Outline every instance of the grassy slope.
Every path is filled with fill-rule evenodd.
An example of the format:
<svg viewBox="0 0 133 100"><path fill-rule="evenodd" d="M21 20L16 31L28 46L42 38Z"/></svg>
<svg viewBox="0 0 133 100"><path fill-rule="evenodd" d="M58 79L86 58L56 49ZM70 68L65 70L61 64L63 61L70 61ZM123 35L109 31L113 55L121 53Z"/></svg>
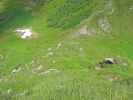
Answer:
<svg viewBox="0 0 133 100"><path fill-rule="evenodd" d="M66 3L64 0L54 0L48 4L44 7L37 13L34 12L34 16L24 11L15 11L15 17L11 20L6 22L2 22L0 25L1 38L0 39L0 54L4 55L5 59L0 61L0 76L4 79L0 84L0 95L2 100L43 100L41 99L50 100L104 100L132 100L133 88L133 77L132 73L133 71L132 64L133 57L132 52L133 48L132 33L133 32L132 27L133 22L132 21L133 13L128 11L128 7L133 3L131 0L114 0L114 6L116 10L114 14L108 17L105 12L95 17L91 20L85 18L88 17L96 11L103 7L104 3L102 2L105 0L95 0L91 3L91 8L87 3L79 9L75 3L69 6L74 7L74 14L72 10L64 12L70 14L69 19L65 19L66 15L61 12L57 9L62 9L68 10L61 4ZM103 16L107 16L111 22L113 29L113 36L107 35L100 34L89 37L78 37L72 38L73 30L75 30L83 24L77 26L70 31L66 30L66 26L64 25L74 27L77 23L74 22L80 22L85 19L87 19L82 23L88 25L94 28L99 31L97 24L97 20ZM128 67L118 66L113 66L106 68L102 71L98 71L94 70L94 65L100 60L105 57L119 57L129 63ZM14 31L16 27L31 27L38 34L38 38L26 40L22 40L15 35ZM36 73L31 73L35 68L40 65L44 65L41 71L45 71L49 68L55 68L59 70L59 73L51 73L44 75L38 76L40 72ZM112 75L120 76L121 80L110 82L107 78ZM20 72L13 74L11 72L18 64L21 65L22 69ZM53 48L54 55L50 57L44 57L48 52L48 48ZM49 18L53 19L50 23L58 23L59 26L56 28L53 26L49 28ZM62 42L62 47L57 50L55 49L58 43ZM56 20L55 12L60 15ZM79 48L84 48L84 52L80 52ZM91 14L86 16L86 11ZM37 63L30 64L33 60ZM51 63L54 59L57 63ZM11 93L7 93L10 89ZM80 15L85 16L87 17L82 17ZM73 23L70 21L74 21Z"/></svg>

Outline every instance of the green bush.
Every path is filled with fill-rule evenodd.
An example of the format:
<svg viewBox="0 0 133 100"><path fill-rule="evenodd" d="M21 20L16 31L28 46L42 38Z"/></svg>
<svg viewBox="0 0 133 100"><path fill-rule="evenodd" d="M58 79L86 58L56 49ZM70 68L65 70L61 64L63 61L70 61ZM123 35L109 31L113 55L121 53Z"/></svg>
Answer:
<svg viewBox="0 0 133 100"><path fill-rule="evenodd" d="M90 0L65 0L64 4L59 7L55 8L55 10L54 11L49 13L48 16L48 26L55 27L69 28L75 26L73 25L79 24L81 20L87 18L90 14L91 11L90 6Z"/></svg>

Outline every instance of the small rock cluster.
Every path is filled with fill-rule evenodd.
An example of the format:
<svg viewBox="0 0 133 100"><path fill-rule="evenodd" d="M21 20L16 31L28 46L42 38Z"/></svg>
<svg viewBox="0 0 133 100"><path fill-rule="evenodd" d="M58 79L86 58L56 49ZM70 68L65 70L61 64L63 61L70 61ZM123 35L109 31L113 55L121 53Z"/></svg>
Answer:
<svg viewBox="0 0 133 100"><path fill-rule="evenodd" d="M116 58L105 58L99 62L96 66L95 68L98 70L102 68L106 67L106 65L118 65L125 68L128 66L128 63L123 60Z"/></svg>
<svg viewBox="0 0 133 100"><path fill-rule="evenodd" d="M96 69L100 69L104 67L106 65L110 65L117 64L118 63L116 59L112 58L105 58L105 59L101 61L96 65Z"/></svg>
<svg viewBox="0 0 133 100"><path fill-rule="evenodd" d="M101 29L101 30L105 32L110 33L112 30L111 24L109 22L107 18L101 18L103 19L99 19L98 24L98 25Z"/></svg>

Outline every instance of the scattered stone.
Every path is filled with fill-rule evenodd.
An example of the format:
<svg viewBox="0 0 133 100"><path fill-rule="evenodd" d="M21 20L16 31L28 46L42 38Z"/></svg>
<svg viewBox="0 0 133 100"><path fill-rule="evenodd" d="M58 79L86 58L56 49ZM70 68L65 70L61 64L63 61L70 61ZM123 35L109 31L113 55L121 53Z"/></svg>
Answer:
<svg viewBox="0 0 133 100"><path fill-rule="evenodd" d="M47 69L50 71L59 71L56 69Z"/></svg>
<svg viewBox="0 0 133 100"><path fill-rule="evenodd" d="M52 51L52 48L48 48L48 51Z"/></svg>
<svg viewBox="0 0 133 100"><path fill-rule="evenodd" d="M38 75L42 75L50 73L50 71L48 70L44 72L42 72Z"/></svg>
<svg viewBox="0 0 133 100"><path fill-rule="evenodd" d="M16 29L16 32L18 32L22 39L26 39L31 37L33 33L32 33L31 29L23 29L19 28L21 29Z"/></svg>
<svg viewBox="0 0 133 100"><path fill-rule="evenodd" d="M48 55L49 56L53 56L54 53L53 52L49 52Z"/></svg>
<svg viewBox="0 0 133 100"><path fill-rule="evenodd" d="M113 58L105 58L104 61L105 64L116 64L117 63L115 59Z"/></svg>
<svg viewBox="0 0 133 100"><path fill-rule="evenodd" d="M12 73L16 73L20 71L21 71L21 67L13 69L11 73L14 74Z"/></svg>
<svg viewBox="0 0 133 100"><path fill-rule="evenodd" d="M56 73L61 72L59 70L55 69L49 69L45 71L39 74L39 75L43 75L51 73Z"/></svg>
<svg viewBox="0 0 133 100"><path fill-rule="evenodd" d="M62 43L58 43L56 49L59 49L62 45Z"/></svg>
<svg viewBox="0 0 133 100"><path fill-rule="evenodd" d="M101 18L103 19L99 19L98 24L98 25L101 29L103 31L109 33L111 33L112 29L111 25L108 20L107 18Z"/></svg>
<svg viewBox="0 0 133 100"><path fill-rule="evenodd" d="M40 67L36 68L36 70L40 70L44 67L41 65L38 66Z"/></svg>

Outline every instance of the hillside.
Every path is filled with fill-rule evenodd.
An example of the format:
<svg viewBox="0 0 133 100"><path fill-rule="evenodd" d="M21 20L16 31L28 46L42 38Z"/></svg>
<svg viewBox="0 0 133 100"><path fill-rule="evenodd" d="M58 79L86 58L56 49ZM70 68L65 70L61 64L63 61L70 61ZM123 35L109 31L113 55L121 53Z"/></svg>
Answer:
<svg viewBox="0 0 133 100"><path fill-rule="evenodd" d="M133 47L133 18L133 0L14 0L12 3L12 0L1 0L0 3L0 100L132 100L133 96L133 53L132 55ZM33 34L27 38L22 38L23 33L17 31L23 31L27 28ZM112 64L105 61L106 59L112 60Z"/></svg>

